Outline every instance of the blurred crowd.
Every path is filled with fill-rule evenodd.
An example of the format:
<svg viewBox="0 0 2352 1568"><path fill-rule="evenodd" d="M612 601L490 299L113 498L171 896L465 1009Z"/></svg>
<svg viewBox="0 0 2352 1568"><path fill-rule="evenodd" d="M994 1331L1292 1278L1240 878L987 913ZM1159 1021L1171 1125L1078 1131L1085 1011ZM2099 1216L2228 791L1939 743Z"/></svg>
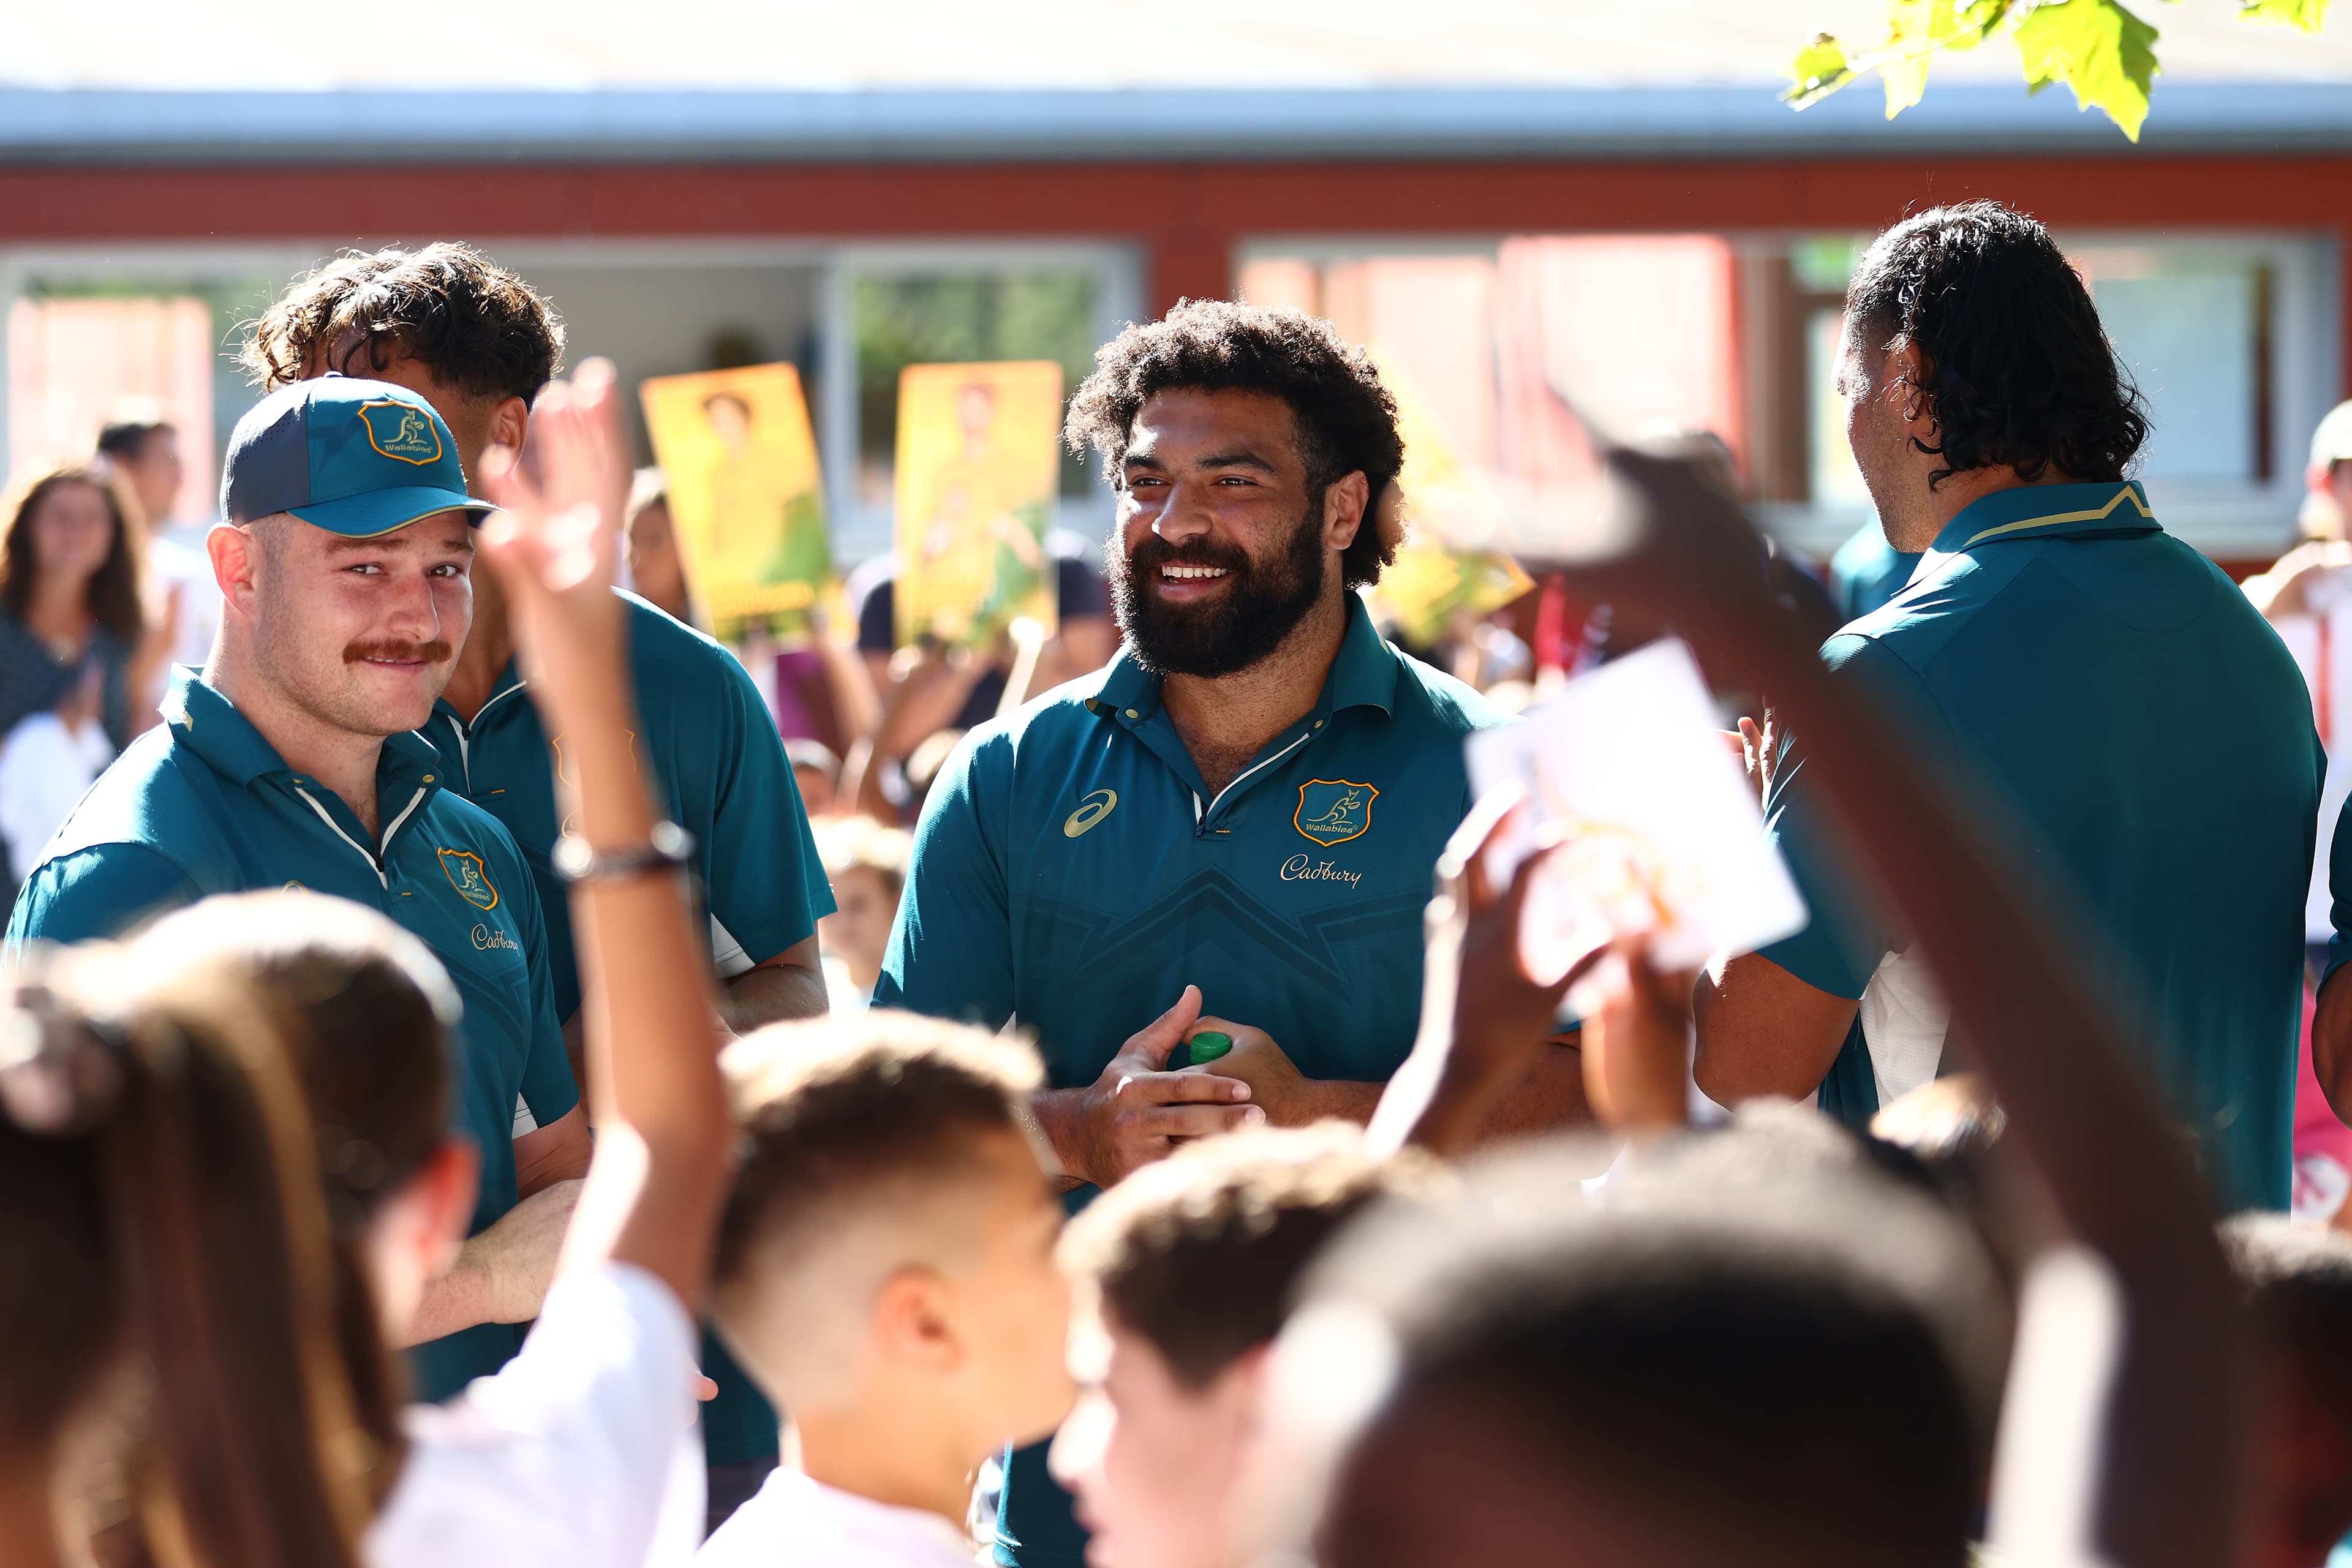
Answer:
<svg viewBox="0 0 2352 1568"><path fill-rule="evenodd" d="M1105 542L1048 536L1055 627L967 648L902 637L891 554L858 565L803 642L707 636L662 472L634 465L612 366L566 361L562 320L525 280L458 243L347 256L291 284L242 350L263 395L226 447L215 519L179 520L180 432L132 405L71 459L16 477L0 516L0 836L11 891L0 1086L0 1562L237 1568L682 1562L1205 1568L1280 1563L2324 1564L2352 1521L2352 403L2312 436L2305 542L2242 584L2166 533L2132 467L2148 424L2079 279L2032 218L1987 203L1922 212L1881 236L1854 275L1839 386L1878 518L1825 564L1788 554L1748 523L1730 449L1709 431L1656 431L1605 451L1614 543L1523 561L1535 586L1416 647L1365 607L1412 526L1395 405L1367 353L1299 311L1192 300L1106 343L1066 421L1118 497ZM1810 914L1786 941L1663 973L1643 928L1601 931L1553 973L1522 937L1576 831L1492 876L1528 800L1471 791L1463 744L1664 637L1695 647L1754 804Z"/></svg>

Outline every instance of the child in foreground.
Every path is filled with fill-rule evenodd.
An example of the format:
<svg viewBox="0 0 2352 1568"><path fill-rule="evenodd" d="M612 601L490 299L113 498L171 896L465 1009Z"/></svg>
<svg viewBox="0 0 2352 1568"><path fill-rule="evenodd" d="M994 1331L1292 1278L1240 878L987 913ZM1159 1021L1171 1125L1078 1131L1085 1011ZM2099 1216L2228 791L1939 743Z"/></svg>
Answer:
<svg viewBox="0 0 2352 1568"><path fill-rule="evenodd" d="M989 1454L1051 1433L1068 1408L1072 1390L1063 1361L1069 1292L1053 1260L1063 1215L1021 1108L1041 1075L1034 1055L978 1030L879 1010L856 1017L769 1026L730 1047L725 1062L743 1136L740 1173L722 1223L713 1296L719 1329L740 1362L794 1425L801 1468L782 1469L706 1543L695 1561L708 1568L781 1563L971 1565L974 1554L963 1523L975 1470Z"/></svg>
<svg viewBox="0 0 2352 1568"><path fill-rule="evenodd" d="M1257 1431L1266 1357L1302 1276L1330 1237L1373 1199L1421 1191L1433 1168L1410 1151L1387 1163L1374 1160L1356 1126L1330 1121L1297 1130L1252 1129L1198 1142L1128 1177L1074 1221L1061 1250L1079 1299L1069 1353L1082 1393L1051 1450L1055 1477L1076 1494L1093 1568L1228 1568L1241 1557L1235 1514Z"/></svg>
<svg viewBox="0 0 2352 1568"><path fill-rule="evenodd" d="M2233 1216L2221 1226L2221 1238L2251 1310L2264 1394L2262 1441L2257 1447L2252 1542L2242 1561L2251 1568L2309 1568L2352 1560L2352 1241L2337 1231L2278 1214L2249 1213Z"/></svg>

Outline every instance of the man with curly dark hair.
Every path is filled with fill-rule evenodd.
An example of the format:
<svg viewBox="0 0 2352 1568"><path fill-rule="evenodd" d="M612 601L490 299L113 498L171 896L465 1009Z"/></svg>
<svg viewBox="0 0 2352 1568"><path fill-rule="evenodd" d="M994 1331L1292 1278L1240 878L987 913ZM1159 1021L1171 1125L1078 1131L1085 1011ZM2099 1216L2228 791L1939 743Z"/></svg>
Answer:
<svg viewBox="0 0 2352 1568"><path fill-rule="evenodd" d="M1379 637L1354 589L1378 580L1402 531L1395 405L1366 354L1299 311L1195 300L1111 341L1070 405L1069 439L1101 452L1118 502L1105 556L1125 647L1110 666L972 733L930 790L876 1004L1034 1032L1049 1075L1032 1105L1070 1189L1107 1186L1181 1142L1252 1121L1364 1121L1412 1044L1423 997L1422 918L1437 855L1470 805L1462 739L1501 717L1468 688L1399 653ZM999 1563L1076 1565L1081 1540L1035 1447L1013 1456L996 1545ZM1560 1048L1494 1125L1530 1129L1582 1114L1579 1053Z"/></svg>
<svg viewBox="0 0 2352 1568"><path fill-rule="evenodd" d="M1826 643L1824 659L1880 694L1982 809L2105 957L2094 979L2121 1015L2142 1020L2147 1060L2232 1205L2284 1207L2288 1191L2303 955L2303 920L2323 763L2306 693L2291 658L2225 574L2160 528L2143 487L2126 477L2149 426L2083 281L2039 222L2000 205L1976 202L1917 214L1877 237L1852 279L1839 376L1850 441L1892 550L1925 553L1905 591ZM1767 816L1813 911L1809 930L1762 952L1717 963L1697 988L1698 1082L1719 1101L1766 1093L1811 1097L1856 1122L1944 1068L1948 1016L1932 980L1933 959L1874 910L1840 862L1808 780L1799 735L1770 773Z"/></svg>

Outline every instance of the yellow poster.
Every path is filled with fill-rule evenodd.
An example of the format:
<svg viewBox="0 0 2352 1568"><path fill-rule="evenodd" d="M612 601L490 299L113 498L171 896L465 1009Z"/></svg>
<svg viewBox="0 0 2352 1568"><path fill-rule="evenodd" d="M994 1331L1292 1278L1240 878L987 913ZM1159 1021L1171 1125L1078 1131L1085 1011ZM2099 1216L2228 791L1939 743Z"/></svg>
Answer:
<svg viewBox="0 0 2352 1568"><path fill-rule="evenodd" d="M1055 584L1044 545L1059 481L1062 368L1053 361L908 365L900 378L896 478L896 537L899 565L894 594L898 641L903 647L927 635L950 646L981 647L993 642L1016 618L1030 618L1050 634L1055 624Z"/></svg>
<svg viewBox="0 0 2352 1568"><path fill-rule="evenodd" d="M828 594L833 576L817 451L798 372L789 363L646 379L640 391L655 452L667 479L671 513L692 598L714 635L732 641L757 628L789 638L806 635L811 610Z"/></svg>
<svg viewBox="0 0 2352 1568"><path fill-rule="evenodd" d="M1502 504L1466 461L1430 400L1397 356L1374 351L1382 378L1396 400L1407 455L1399 479L1407 510L1408 537L1370 595L1374 616L1393 626L1413 646L1426 650L1444 638L1457 620L1479 618L1528 592L1534 583L1509 555L1488 543L1507 535Z"/></svg>

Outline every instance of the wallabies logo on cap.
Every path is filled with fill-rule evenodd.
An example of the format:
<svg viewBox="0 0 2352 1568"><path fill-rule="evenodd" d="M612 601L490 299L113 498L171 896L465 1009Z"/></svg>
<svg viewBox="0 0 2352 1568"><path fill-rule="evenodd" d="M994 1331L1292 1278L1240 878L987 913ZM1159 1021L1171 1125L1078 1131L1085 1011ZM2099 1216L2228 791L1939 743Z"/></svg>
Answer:
<svg viewBox="0 0 2352 1568"><path fill-rule="evenodd" d="M444 447L435 421L429 412L390 399L363 404L357 409L373 448L381 455L421 467L441 460Z"/></svg>

